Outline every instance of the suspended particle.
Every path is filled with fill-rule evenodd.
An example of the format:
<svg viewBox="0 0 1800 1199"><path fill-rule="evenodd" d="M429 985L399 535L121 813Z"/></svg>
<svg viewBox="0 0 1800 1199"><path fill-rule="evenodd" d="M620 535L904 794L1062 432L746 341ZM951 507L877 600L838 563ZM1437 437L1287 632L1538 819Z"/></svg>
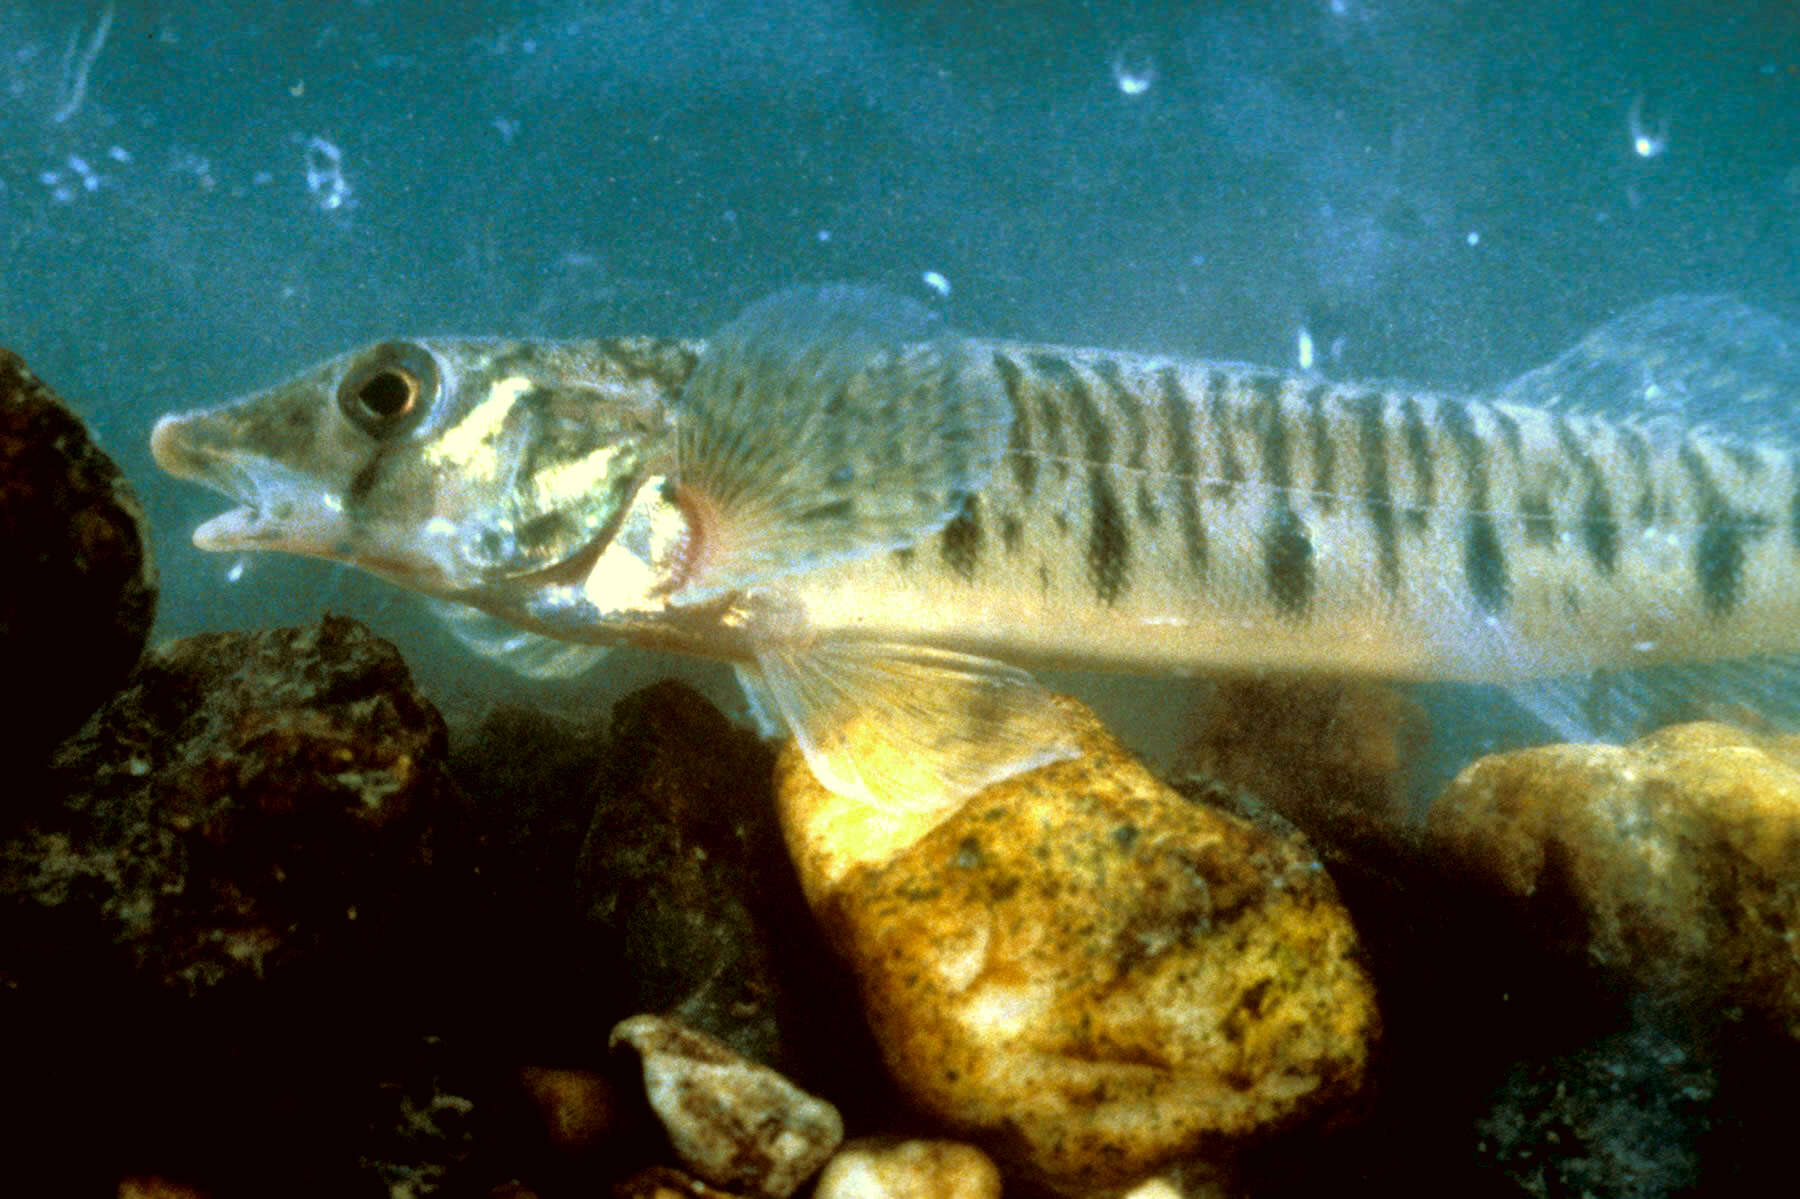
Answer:
<svg viewBox="0 0 1800 1199"><path fill-rule="evenodd" d="M352 190L342 172L342 153L333 143L321 137L315 136L308 139L305 149L305 177L308 190L323 211L337 211L349 202Z"/></svg>
<svg viewBox="0 0 1800 1199"><path fill-rule="evenodd" d="M1637 157L1648 160L1661 156L1668 149L1669 131L1669 121L1666 112L1657 120L1653 128L1646 120L1645 114L1646 98L1643 92L1638 92L1634 97L1627 114L1627 130L1633 152Z"/></svg>
<svg viewBox="0 0 1800 1199"><path fill-rule="evenodd" d="M1149 38L1135 36L1124 42L1112 57L1110 65L1114 84L1122 94L1128 97L1138 97L1148 92L1158 80L1158 68Z"/></svg>
<svg viewBox="0 0 1800 1199"><path fill-rule="evenodd" d="M98 190L102 182L101 178L83 158L77 155L69 154L65 161L70 171L80 180L83 190L90 192Z"/></svg>
<svg viewBox="0 0 1800 1199"><path fill-rule="evenodd" d="M1296 358L1299 369L1304 371L1313 369L1315 361L1315 345L1310 331L1304 326L1300 326L1297 332Z"/></svg>
<svg viewBox="0 0 1800 1199"><path fill-rule="evenodd" d="M924 284L941 297L948 297L951 293L951 284L944 275L934 270L928 270L922 274L921 278Z"/></svg>

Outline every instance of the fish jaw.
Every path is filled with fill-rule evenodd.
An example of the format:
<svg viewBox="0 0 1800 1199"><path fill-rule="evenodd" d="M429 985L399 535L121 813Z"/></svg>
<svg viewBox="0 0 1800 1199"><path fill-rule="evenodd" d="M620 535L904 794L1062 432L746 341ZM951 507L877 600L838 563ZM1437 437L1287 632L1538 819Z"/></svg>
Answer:
<svg viewBox="0 0 1800 1199"><path fill-rule="evenodd" d="M323 557L343 557L348 549L351 531L340 502L305 475L282 464L231 445L231 423L217 410L166 415L156 423L151 440L153 458L170 475L205 485L242 505L204 522L194 530L193 541L199 549L220 552L274 550Z"/></svg>

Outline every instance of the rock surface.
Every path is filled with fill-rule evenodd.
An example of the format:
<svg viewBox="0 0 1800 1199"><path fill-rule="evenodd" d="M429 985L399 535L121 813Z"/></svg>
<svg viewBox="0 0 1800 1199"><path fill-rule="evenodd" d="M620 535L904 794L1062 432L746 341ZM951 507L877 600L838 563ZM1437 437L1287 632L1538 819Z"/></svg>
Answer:
<svg viewBox="0 0 1800 1199"><path fill-rule="evenodd" d="M778 764L777 791L789 845L822 925L858 976L867 1014L891 1070L915 1103L1046 1183L1069 1192L1130 1184L1188 1157L1229 1155L1246 1141L1339 1107L1362 1087L1378 1026L1373 991L1359 960L1356 936L1328 878L1303 843L1187 798L1163 785L1077 705L1064 701L1081 730L1083 755L992 786L934 827L835 796L821 788L791 745Z"/></svg>
<svg viewBox="0 0 1800 1199"><path fill-rule="evenodd" d="M1492 1098L1491 1108L1477 1124L1477 1154L1487 1168L1512 1179L1519 1194L1616 1196L1704 1194L1700 1165L1718 1080L1710 1063L1695 1056L1690 1047L1649 1021L1641 1021L1557 1059L1518 1064Z"/></svg>
<svg viewBox="0 0 1800 1199"><path fill-rule="evenodd" d="M0 849L0 898L11 903L15 945L0 971L62 975L89 954L125 966L145 982L183 992L268 978L352 927L368 928L400 877L425 866L432 819L450 807L443 722L415 690L396 650L353 622L329 617L315 627L254 634L206 634L171 643L147 659L130 684L56 753L47 785L58 801Z"/></svg>
<svg viewBox="0 0 1800 1199"><path fill-rule="evenodd" d="M0 752L15 775L21 764L35 764L116 690L141 654L153 619L157 588L141 508L114 463L94 445L81 421L10 352L0 348L0 580L0 690L10 697L6 720L0 723Z"/></svg>
<svg viewBox="0 0 1800 1199"><path fill-rule="evenodd" d="M683 1165L712 1185L776 1199L785 1199L816 1173L843 1140L843 1124L833 1105L800 1090L776 1072L740 1056L721 1043L663 1017L642 1014L621 1022L613 1029L612 1041L629 1045L641 1057L646 1093Z"/></svg>
<svg viewBox="0 0 1800 1199"><path fill-rule="evenodd" d="M1552 746L1486 757L1463 772L1429 813L1429 834L1434 850L1512 903L1544 938L1636 987L1742 1006L1800 1037L1800 962L1792 948L1800 929L1800 737L1763 737L1713 723L1670 727L1627 746Z"/></svg>
<svg viewBox="0 0 1800 1199"><path fill-rule="evenodd" d="M610 736L614 749L589 784L589 821L578 861L581 916L595 938L591 949L629 982L629 1009L604 1014L613 1022L638 1011L664 1011L758 1061L788 1069L793 1055L784 1033L782 998L803 987L810 967L799 950L807 944L808 918L783 851L770 797L773 756L753 733L738 729L694 690L673 682L654 685L621 700L613 709Z"/></svg>
<svg viewBox="0 0 1800 1199"><path fill-rule="evenodd" d="M773 755L754 735L734 727L696 691L666 681L631 694L615 704L611 719L571 720L505 707L463 733L451 767L466 796L480 846L482 897L465 932L469 946L496 965L486 974L509 980L488 1002L528 1033L524 1061L590 1064L607 1060L607 1033L614 1023L637 1012L659 1011L821 1091L841 1076L866 1080L879 1071L849 985L821 939L799 892L776 822L771 787Z"/></svg>
<svg viewBox="0 0 1800 1199"><path fill-rule="evenodd" d="M71 1128L106 1128L77 1162L62 1151L12 1166L50 1177L48 1193L105 1193L122 1176L191 1179L211 1196L347 1193L355 1176L389 1161L376 1141L400 1146L402 1176L438 1171L462 1150L452 1141L433 1142L435 1161L415 1165L417 1110L386 1110L386 1098L436 1094L436 1067L414 1067L417 1023L442 990L424 979L421 961L441 955L438 863L460 810L444 772L444 728L392 647L353 622L329 618L310 628L193 637L150 654L119 693L55 753L26 825L0 845L0 1051L12 1083L0 1118L20 1145L67 1146Z"/></svg>
<svg viewBox="0 0 1800 1199"><path fill-rule="evenodd" d="M901 1140L893 1138L864 1138L845 1144L823 1170L814 1192L814 1199L1000 1199L1001 1175L990 1158L973 1145L948 1140Z"/></svg>

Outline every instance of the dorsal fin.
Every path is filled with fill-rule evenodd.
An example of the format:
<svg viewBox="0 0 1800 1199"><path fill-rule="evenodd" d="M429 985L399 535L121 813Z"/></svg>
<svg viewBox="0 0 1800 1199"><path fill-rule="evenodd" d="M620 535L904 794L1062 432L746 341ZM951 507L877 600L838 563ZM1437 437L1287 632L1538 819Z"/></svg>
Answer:
<svg viewBox="0 0 1800 1199"><path fill-rule="evenodd" d="M1556 359L1510 382L1496 397L1504 402L1591 414L1653 430L1701 429L1737 442L1797 444L1795 410L1800 398L1800 327L1729 296L1676 294L1645 303L1600 326Z"/></svg>

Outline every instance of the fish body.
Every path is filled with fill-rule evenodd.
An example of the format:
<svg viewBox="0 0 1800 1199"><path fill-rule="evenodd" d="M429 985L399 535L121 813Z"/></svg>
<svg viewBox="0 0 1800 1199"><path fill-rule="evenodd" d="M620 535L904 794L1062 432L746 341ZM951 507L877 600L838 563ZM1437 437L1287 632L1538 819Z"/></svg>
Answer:
<svg viewBox="0 0 1800 1199"><path fill-rule="evenodd" d="M887 556L815 573L795 582L815 631L915 639L1015 660L1148 671L1266 669L1344 672L1408 679L1485 681L1783 650L1800 640L1797 456L1784 449L1738 446L1696 431L1672 437L1602 418L1386 387L1373 388L1253 367L1005 343L980 343L983 364L1001 380L1013 413L1008 452L993 480L929 540Z"/></svg>
<svg viewBox="0 0 1800 1199"><path fill-rule="evenodd" d="M1506 682L1800 650L1800 457L1781 440L1702 426L1693 407L1727 395L1780 412L1766 377L1726 369L1694 348L1693 328L1733 324L1719 301L1678 297L1620 318L1554 363L1487 398L1465 398L1234 364L947 336L919 309L857 289L827 288L773 297L706 342L629 339L557 344L462 340L383 343L225 408L164 418L152 439L158 462L247 503L196 531L204 549L276 548L351 562L526 636L463 622L466 640L493 651L543 653L539 637L570 645L634 644L730 660L755 698L795 733L822 781L868 799L947 804L990 780L1074 752L1045 694L1019 667L1048 664L1171 673L1260 669ZM1787 345L1758 313L1754 331Z"/></svg>

